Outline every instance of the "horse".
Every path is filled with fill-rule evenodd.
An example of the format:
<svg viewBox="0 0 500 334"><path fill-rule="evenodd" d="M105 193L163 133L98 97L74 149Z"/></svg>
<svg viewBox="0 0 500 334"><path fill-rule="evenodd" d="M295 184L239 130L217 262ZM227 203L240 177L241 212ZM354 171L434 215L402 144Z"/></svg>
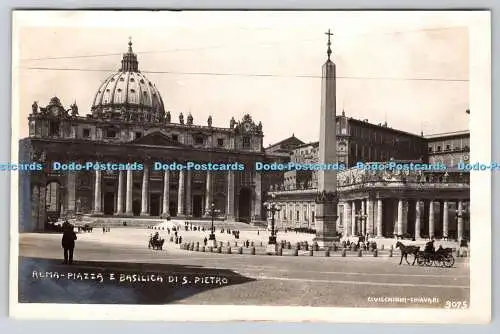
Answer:
<svg viewBox="0 0 500 334"><path fill-rule="evenodd" d="M401 259L399 265L401 265L402 264L403 256L409 266L410 264L407 258L408 254L413 254L414 256L414 260L412 264L413 265L414 265L418 256L418 251L419 253L420 248L419 246L409 245L411 246L406 246L400 242L398 241L396 244L396 248L400 247L401 255Z"/></svg>
<svg viewBox="0 0 500 334"><path fill-rule="evenodd" d="M154 250L162 250L162 249L165 239L154 239L152 236L149 241L148 248L151 249L151 248Z"/></svg>

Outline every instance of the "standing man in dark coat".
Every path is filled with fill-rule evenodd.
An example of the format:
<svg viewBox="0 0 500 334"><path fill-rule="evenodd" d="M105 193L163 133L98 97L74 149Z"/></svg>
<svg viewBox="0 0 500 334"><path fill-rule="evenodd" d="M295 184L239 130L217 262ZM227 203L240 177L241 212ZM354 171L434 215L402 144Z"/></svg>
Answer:
<svg viewBox="0 0 500 334"><path fill-rule="evenodd" d="M72 264L73 260L73 253L75 245L75 240L77 240L77 237L73 227L68 221L65 221L63 225L62 247L64 250L64 264Z"/></svg>

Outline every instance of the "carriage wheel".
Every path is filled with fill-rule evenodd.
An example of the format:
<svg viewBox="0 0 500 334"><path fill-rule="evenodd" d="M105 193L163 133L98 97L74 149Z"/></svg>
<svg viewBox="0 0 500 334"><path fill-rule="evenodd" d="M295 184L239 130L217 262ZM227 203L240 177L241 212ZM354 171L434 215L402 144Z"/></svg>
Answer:
<svg viewBox="0 0 500 334"><path fill-rule="evenodd" d="M417 258L417 264L421 266L423 266L425 263L425 259L424 257L419 255Z"/></svg>
<svg viewBox="0 0 500 334"><path fill-rule="evenodd" d="M454 257L450 254L444 256L442 260L443 266L449 268L450 268L454 265L455 261Z"/></svg>
<svg viewBox="0 0 500 334"><path fill-rule="evenodd" d="M426 257L425 260L425 265L428 266L432 266L433 264L433 259L429 257Z"/></svg>

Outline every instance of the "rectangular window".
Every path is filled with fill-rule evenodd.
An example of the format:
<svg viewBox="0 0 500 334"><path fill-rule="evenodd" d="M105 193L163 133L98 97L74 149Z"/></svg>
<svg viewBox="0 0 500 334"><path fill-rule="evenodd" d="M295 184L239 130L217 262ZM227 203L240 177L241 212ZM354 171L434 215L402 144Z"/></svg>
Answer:
<svg viewBox="0 0 500 334"><path fill-rule="evenodd" d="M428 150L429 153L432 153L433 152L433 148L431 147L429 147Z"/></svg>
<svg viewBox="0 0 500 334"><path fill-rule="evenodd" d="M195 139L195 144L200 145L204 144L204 138L201 136L196 136Z"/></svg>
<svg viewBox="0 0 500 334"><path fill-rule="evenodd" d="M437 146L437 152L440 152L441 150L441 146Z"/></svg>
<svg viewBox="0 0 500 334"><path fill-rule="evenodd" d="M450 145L446 145L446 150L450 150Z"/></svg>
<svg viewBox="0 0 500 334"><path fill-rule="evenodd" d="M135 138L138 139L142 137L142 133L140 132L136 132L135 134Z"/></svg>
<svg viewBox="0 0 500 334"><path fill-rule="evenodd" d="M106 137L109 138L115 138L116 136L116 131L113 129L107 129L106 132Z"/></svg>
<svg viewBox="0 0 500 334"><path fill-rule="evenodd" d="M299 215L300 213L297 209L296 214L296 220L299 221L300 217Z"/></svg>
<svg viewBox="0 0 500 334"><path fill-rule="evenodd" d="M224 139L220 138L218 139L217 140L217 145L220 147L224 146Z"/></svg>
<svg viewBox="0 0 500 334"><path fill-rule="evenodd" d="M90 129L83 129L83 138L90 138Z"/></svg>
<svg viewBox="0 0 500 334"><path fill-rule="evenodd" d="M247 136L243 137L243 139L242 144L243 148L250 148L250 137Z"/></svg>
<svg viewBox="0 0 500 334"><path fill-rule="evenodd" d="M315 213L316 212L312 211L312 222L315 222Z"/></svg>
<svg viewBox="0 0 500 334"><path fill-rule="evenodd" d="M172 140L176 142L180 141L179 140L178 135L174 134L172 136Z"/></svg>
<svg viewBox="0 0 500 334"><path fill-rule="evenodd" d="M51 121L49 125L49 132L50 136L59 136L59 126L60 126L59 122L53 121Z"/></svg>

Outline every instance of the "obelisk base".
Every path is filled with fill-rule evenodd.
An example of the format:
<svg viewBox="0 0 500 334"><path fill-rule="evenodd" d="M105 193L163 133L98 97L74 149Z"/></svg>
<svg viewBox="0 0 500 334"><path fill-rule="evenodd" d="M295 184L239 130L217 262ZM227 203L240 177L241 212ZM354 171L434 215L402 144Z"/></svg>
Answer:
<svg viewBox="0 0 500 334"><path fill-rule="evenodd" d="M336 224L338 216L337 211L338 198L336 192L330 192L325 191L318 193L316 200L316 210L317 214L315 218L315 222L316 236L313 241L317 243L319 247L332 246L333 242L338 241Z"/></svg>

